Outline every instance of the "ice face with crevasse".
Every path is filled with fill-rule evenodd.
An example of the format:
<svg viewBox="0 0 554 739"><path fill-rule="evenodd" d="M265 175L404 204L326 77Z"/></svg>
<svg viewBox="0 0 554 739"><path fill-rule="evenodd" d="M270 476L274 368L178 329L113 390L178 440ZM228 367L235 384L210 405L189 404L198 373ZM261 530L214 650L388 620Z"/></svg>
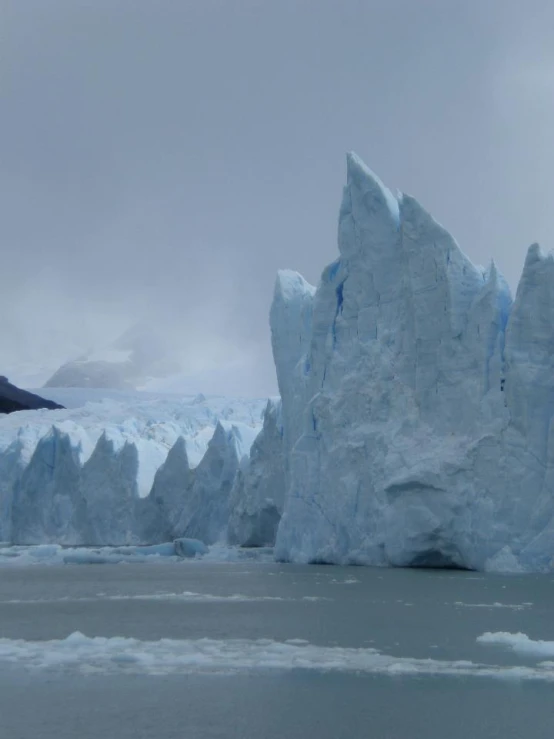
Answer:
<svg viewBox="0 0 554 739"><path fill-rule="evenodd" d="M284 434L288 453L285 510L277 534L276 557L296 561L421 566L451 566L495 570L544 569L550 567L554 553L554 324L554 257L542 255L536 244L529 249L515 299L493 263L486 271L471 264L451 237L411 196L394 196L353 153L347 158L347 180L339 216L339 258L324 270L316 292L292 272L279 273L271 315L273 347L283 407Z"/></svg>
<svg viewBox="0 0 554 739"><path fill-rule="evenodd" d="M285 461L283 441L283 427L280 400L269 400L265 410L263 427L252 446L249 457L245 457L236 474L229 502L229 520L227 534L229 543L246 547L272 546L275 541L277 529L283 512L285 485Z"/></svg>

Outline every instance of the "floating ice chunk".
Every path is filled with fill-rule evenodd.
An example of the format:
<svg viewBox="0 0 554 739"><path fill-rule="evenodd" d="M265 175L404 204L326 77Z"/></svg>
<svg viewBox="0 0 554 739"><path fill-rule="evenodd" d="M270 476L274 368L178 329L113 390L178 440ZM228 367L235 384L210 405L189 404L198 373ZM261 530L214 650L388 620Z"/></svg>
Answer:
<svg viewBox="0 0 554 739"><path fill-rule="evenodd" d="M61 564L117 564L125 562L143 563L157 561L179 562L183 560L176 553L172 541L161 544L150 546L96 547L63 547L59 545L16 546L0 547L0 566L52 565Z"/></svg>
<svg viewBox="0 0 554 739"><path fill-rule="evenodd" d="M122 562L143 563L162 563L181 564L186 561L193 563L210 562L235 563L244 561L269 563L274 561L272 548L264 547L245 549L218 544L208 547L205 555L198 552L195 558L185 558L177 552L173 541L160 544L147 546L85 547L63 547L59 545L15 546L0 546L0 566L52 565L59 564L118 564Z"/></svg>
<svg viewBox="0 0 554 739"><path fill-rule="evenodd" d="M524 633L494 632L486 632L477 638L477 642L483 644L506 647L523 656L527 656L541 659L554 658L554 641L534 640Z"/></svg>
<svg viewBox="0 0 554 739"><path fill-rule="evenodd" d="M173 543L175 552L178 556L188 558L204 555L208 553L208 547L201 541L197 539L183 538L177 538Z"/></svg>
<svg viewBox="0 0 554 739"><path fill-rule="evenodd" d="M523 610L532 606L533 604L528 602L519 604L507 604L498 602L490 603L468 603L457 601L453 604L458 607L473 608L498 609Z"/></svg>

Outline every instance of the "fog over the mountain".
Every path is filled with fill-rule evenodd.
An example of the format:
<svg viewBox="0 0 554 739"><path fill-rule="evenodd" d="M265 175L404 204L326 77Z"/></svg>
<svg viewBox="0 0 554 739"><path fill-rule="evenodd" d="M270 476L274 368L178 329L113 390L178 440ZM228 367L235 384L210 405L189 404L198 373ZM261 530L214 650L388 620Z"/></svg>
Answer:
<svg viewBox="0 0 554 739"><path fill-rule="evenodd" d="M68 359L117 337L130 324L147 319L163 328L191 371L191 391L260 395L276 393L267 317L276 269L290 266L315 283L324 265L335 257L337 216L345 173L344 153L353 148L390 186L414 194L453 234L473 261L486 264L492 256L515 290L527 246L537 239L546 250L552 246L551 202L554 190L554 5L548 0L283 0L181 0L4 0L0 5L0 84L1 374L28 384Z"/></svg>

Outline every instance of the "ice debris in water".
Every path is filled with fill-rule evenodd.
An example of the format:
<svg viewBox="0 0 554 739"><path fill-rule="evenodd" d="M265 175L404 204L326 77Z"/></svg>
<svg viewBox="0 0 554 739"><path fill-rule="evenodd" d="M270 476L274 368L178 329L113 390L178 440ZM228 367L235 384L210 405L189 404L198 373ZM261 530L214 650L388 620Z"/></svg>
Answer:
<svg viewBox="0 0 554 739"><path fill-rule="evenodd" d="M499 666L476 663L465 660L443 660L390 656L372 648L351 648L336 646L322 646L296 639L281 642L270 639L206 639L190 640L161 639L157 641L145 641L123 637L88 637L78 631L64 639L41 641L0 639L0 662L16 662L19 667L35 670L63 669L76 671L82 674L116 674L129 673L157 675L227 670L233 672L259 670L314 670L322 672L347 672L410 677L427 676L554 681L554 665L548 662L535 666Z"/></svg>

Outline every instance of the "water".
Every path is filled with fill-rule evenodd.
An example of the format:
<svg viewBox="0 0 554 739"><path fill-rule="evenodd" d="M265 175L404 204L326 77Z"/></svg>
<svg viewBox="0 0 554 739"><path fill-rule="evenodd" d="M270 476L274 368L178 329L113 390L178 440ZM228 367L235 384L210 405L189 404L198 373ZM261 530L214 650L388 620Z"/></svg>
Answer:
<svg viewBox="0 0 554 739"><path fill-rule="evenodd" d="M509 667L520 666L533 672L544 657L531 656L476 641L483 632L524 632L534 639L553 640L554 582L549 576L501 577L462 572L292 566L252 563L223 564L190 562L177 564L0 567L0 635L11 650L11 657L0 650L0 736L15 739L98 739L185 738L190 739L365 738L418 739L502 737L551 738L554 733L554 670L549 669L537 679L513 679ZM58 642L77 630L88 636L125 637L141 640L104 647L78 637L74 645ZM178 640L162 649L155 641L165 638ZM457 660L471 661L472 665L457 665Z"/></svg>

